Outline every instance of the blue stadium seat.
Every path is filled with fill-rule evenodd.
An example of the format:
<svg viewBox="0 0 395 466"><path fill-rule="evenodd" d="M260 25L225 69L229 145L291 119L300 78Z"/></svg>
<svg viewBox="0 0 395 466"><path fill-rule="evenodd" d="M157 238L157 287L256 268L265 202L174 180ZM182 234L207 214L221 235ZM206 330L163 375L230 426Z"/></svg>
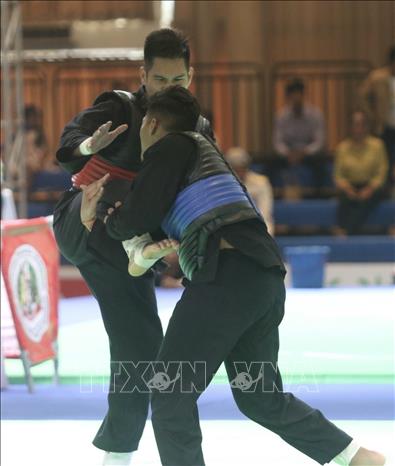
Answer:
<svg viewBox="0 0 395 466"><path fill-rule="evenodd" d="M285 255L285 248L299 246L325 246L329 247L329 252L328 261L331 262L395 262L395 238L389 236L375 235L373 236L355 236L344 238L328 236L309 236L287 237L277 237L276 241Z"/></svg>
<svg viewBox="0 0 395 466"><path fill-rule="evenodd" d="M31 184L30 191L63 191L68 190L71 186L71 179L70 174L62 170L63 171L40 171L34 174L32 180Z"/></svg>
<svg viewBox="0 0 395 466"><path fill-rule="evenodd" d="M276 200L274 206L274 215L275 223L279 225L298 226L306 226L329 227L336 225L337 200L331 199L329 200L312 200L290 201ZM395 224L395 201L391 200L387 200L380 203L378 207L372 212L367 221L367 225L387 227Z"/></svg>
<svg viewBox="0 0 395 466"><path fill-rule="evenodd" d="M56 202L28 202L27 217L30 218L34 218L43 216L52 215L56 204Z"/></svg>

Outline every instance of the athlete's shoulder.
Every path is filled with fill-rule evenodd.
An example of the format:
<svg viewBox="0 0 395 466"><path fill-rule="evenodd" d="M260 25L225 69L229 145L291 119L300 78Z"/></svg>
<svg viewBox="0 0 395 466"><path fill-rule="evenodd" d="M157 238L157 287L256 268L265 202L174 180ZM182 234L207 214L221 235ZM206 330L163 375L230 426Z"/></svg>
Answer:
<svg viewBox="0 0 395 466"><path fill-rule="evenodd" d="M196 150L196 144L192 134L196 133L175 132L167 134L161 141L162 141L161 147L167 147L171 146L175 149L186 150Z"/></svg>
<svg viewBox="0 0 395 466"><path fill-rule="evenodd" d="M92 105L99 105L105 103L109 105L113 105L119 107L123 107L126 111L132 109L135 105L142 106L143 97L140 90L136 92L132 92L125 90L110 90L104 92L97 96Z"/></svg>
<svg viewBox="0 0 395 466"><path fill-rule="evenodd" d="M210 121L202 115L199 115L199 117L196 126L195 131L206 136L207 136L214 141L215 141L215 137Z"/></svg>

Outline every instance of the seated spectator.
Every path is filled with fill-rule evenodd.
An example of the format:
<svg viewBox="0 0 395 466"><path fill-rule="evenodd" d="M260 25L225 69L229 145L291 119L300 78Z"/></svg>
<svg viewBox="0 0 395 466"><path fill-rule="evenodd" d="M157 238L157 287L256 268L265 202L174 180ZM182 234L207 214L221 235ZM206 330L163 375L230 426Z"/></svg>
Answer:
<svg viewBox="0 0 395 466"><path fill-rule="evenodd" d="M18 189L22 186L26 186L28 193L28 217L47 215L52 213L54 204L59 193L71 187L71 178L69 174L61 169L49 151L43 127L41 110L34 105L30 104L25 106L24 113L25 120L24 131L24 152L26 167L26 178L20 176L25 173L21 170L22 158L22 154L19 154L10 161L8 167L9 178L14 180L14 189Z"/></svg>
<svg viewBox="0 0 395 466"><path fill-rule="evenodd" d="M325 138L325 126L322 112L317 108L305 102L304 93L305 87L302 79L295 79L288 83L285 90L288 105L275 116L273 143L276 154L282 158L282 183L285 188L290 185L316 187L322 186L324 174L324 167L322 167L322 161L319 156L323 154Z"/></svg>
<svg viewBox="0 0 395 466"><path fill-rule="evenodd" d="M242 147L233 147L226 152L225 156L232 168L247 188L247 189L264 218L270 234L274 236L274 226L272 213L273 209L273 194L271 185L267 177L256 173L250 170L251 158L247 152Z"/></svg>
<svg viewBox="0 0 395 466"><path fill-rule="evenodd" d="M372 122L373 133L382 139L386 147L391 167L395 167L395 45L390 50L388 63L387 66L373 70L363 84L361 90L363 108ZM395 178L390 176L390 181L395 181ZM392 175L393 171L391 169L388 174Z"/></svg>
<svg viewBox="0 0 395 466"><path fill-rule="evenodd" d="M55 162L55 158L48 153L48 147L43 125L42 116L42 111L33 104L25 105L25 129L28 172L33 173L37 171L59 171L60 167Z"/></svg>
<svg viewBox="0 0 395 466"><path fill-rule="evenodd" d="M337 220L338 224L335 230L336 235L359 234L363 225L370 213L380 201L386 181L388 170L388 161L383 142L378 138L369 135L366 113L356 110L352 115L351 122L351 137L340 143L336 150L335 169L335 184L339 191L339 200Z"/></svg>

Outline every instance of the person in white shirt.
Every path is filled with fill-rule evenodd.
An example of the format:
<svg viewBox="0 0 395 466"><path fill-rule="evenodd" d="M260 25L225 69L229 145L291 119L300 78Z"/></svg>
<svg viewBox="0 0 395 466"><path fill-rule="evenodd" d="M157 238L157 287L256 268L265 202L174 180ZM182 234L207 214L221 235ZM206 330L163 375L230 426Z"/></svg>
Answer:
<svg viewBox="0 0 395 466"><path fill-rule="evenodd" d="M273 236L274 234L273 209L273 191L269 180L266 176L256 173L249 169L252 160L246 150L240 147L232 147L226 152L225 157L235 172L247 188L247 189L264 218L269 232Z"/></svg>
<svg viewBox="0 0 395 466"><path fill-rule="evenodd" d="M305 102L305 84L300 78L295 78L286 85L285 90L287 105L276 114L274 124L273 145L275 153L280 160L283 167L282 174L284 187L291 185L314 187L320 187L323 181L324 173L322 158L325 144L325 123L323 115L320 109L310 104Z"/></svg>

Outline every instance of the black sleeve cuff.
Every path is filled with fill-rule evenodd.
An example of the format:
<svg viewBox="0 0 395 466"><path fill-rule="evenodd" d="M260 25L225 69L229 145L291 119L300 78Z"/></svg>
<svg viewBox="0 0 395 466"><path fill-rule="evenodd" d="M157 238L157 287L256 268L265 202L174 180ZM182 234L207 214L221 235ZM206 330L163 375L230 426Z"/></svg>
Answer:
<svg viewBox="0 0 395 466"><path fill-rule="evenodd" d="M87 156L77 156L73 155L74 150L79 146L77 145L73 147L62 147L57 150L56 154L56 158L59 162L64 163L66 163L74 161L80 159L86 159Z"/></svg>

